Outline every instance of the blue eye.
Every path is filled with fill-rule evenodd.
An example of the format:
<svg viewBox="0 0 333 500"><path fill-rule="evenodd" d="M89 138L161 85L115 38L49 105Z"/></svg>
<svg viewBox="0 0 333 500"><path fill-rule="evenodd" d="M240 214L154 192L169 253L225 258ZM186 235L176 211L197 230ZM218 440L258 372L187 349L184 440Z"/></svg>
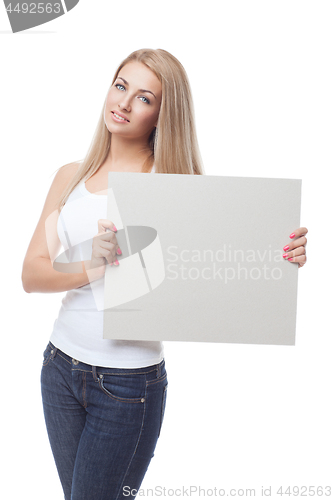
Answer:
<svg viewBox="0 0 333 500"><path fill-rule="evenodd" d="M147 104L151 104L150 103L149 99L144 96L140 96L139 99L144 99L144 101L141 101L147 103ZM117 83L119 84L115 84L115 87L119 89L117 90L122 90L118 87L122 87L122 89L126 90L125 86L124 88L124 85Z"/></svg>

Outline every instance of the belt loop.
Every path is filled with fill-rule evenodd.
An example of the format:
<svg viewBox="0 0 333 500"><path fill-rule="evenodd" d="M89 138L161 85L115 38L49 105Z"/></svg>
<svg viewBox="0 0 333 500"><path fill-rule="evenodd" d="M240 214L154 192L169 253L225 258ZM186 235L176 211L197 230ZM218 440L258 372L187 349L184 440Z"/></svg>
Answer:
<svg viewBox="0 0 333 500"><path fill-rule="evenodd" d="M158 364L156 370L157 371L156 376L158 378L160 378L161 374L161 369L160 364Z"/></svg>
<svg viewBox="0 0 333 500"><path fill-rule="evenodd" d="M95 382L98 381L97 373L96 368L96 366L92 366L92 370L93 378Z"/></svg>

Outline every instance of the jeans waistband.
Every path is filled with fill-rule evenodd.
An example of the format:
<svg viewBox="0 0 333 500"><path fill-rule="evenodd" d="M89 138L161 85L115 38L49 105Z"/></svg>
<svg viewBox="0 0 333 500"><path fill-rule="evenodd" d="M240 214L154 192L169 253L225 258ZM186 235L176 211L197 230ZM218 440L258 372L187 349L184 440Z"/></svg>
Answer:
<svg viewBox="0 0 333 500"><path fill-rule="evenodd" d="M95 378L96 373L101 374L128 375L147 375L147 379L161 378L166 372L165 367L165 360L163 359L160 363L144 367L136 368L115 368L95 366L82 362L73 358L54 346L50 341L49 343L49 348L53 350L52 357L53 359L58 353L63 358L70 364L72 365L72 369L81 371L92 372Z"/></svg>

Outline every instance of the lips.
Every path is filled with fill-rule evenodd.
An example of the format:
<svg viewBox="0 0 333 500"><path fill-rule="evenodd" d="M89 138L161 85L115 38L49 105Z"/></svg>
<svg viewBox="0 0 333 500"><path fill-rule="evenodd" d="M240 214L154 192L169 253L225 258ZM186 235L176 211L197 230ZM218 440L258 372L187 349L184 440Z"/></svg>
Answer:
<svg viewBox="0 0 333 500"><path fill-rule="evenodd" d="M112 113L118 121L119 120L124 119L124 121L130 122L129 121L125 115L119 112L112 111Z"/></svg>

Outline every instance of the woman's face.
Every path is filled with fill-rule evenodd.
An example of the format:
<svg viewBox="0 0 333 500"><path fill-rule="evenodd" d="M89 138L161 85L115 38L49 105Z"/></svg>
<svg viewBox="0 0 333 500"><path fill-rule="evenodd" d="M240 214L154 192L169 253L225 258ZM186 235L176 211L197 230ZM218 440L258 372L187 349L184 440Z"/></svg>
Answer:
<svg viewBox="0 0 333 500"><path fill-rule="evenodd" d="M108 93L104 113L104 117L105 123L109 131L113 134L129 138L136 139L141 138L147 140L157 124L162 96L162 88L161 83L155 74L146 66L142 63L134 61L125 65L120 71L117 78Z"/></svg>

